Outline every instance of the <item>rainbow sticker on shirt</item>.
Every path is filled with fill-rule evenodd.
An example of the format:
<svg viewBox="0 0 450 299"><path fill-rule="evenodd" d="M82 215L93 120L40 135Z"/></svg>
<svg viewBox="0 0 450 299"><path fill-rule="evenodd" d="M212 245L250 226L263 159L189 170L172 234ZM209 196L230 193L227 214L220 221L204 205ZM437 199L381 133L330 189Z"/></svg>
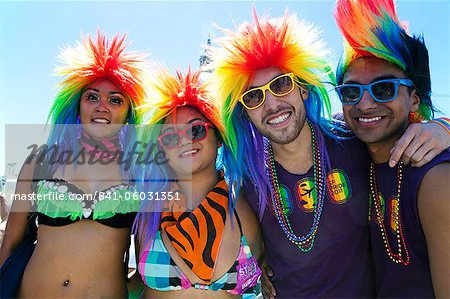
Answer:
<svg viewBox="0 0 450 299"><path fill-rule="evenodd" d="M307 177L298 181L296 184L295 190L297 198L297 203L300 209L305 212L310 213L314 211L315 203L317 199L317 195L315 186L313 178Z"/></svg>
<svg viewBox="0 0 450 299"><path fill-rule="evenodd" d="M389 198L388 203L388 219L390 226L391 230L394 234L396 233L399 217L399 211L398 198L395 194Z"/></svg>
<svg viewBox="0 0 450 299"><path fill-rule="evenodd" d="M281 203L283 207L285 215L288 216L293 213L294 208L293 203L289 190L285 185L281 184L280 183L279 190L279 191ZM276 216L272 201L269 201L271 207L270 210L273 216L276 218Z"/></svg>
<svg viewBox="0 0 450 299"><path fill-rule="evenodd" d="M342 170L338 169L334 169L327 175L327 184L328 196L331 202L335 204L343 204L347 202L351 197L352 193L352 189L347 174Z"/></svg>
<svg viewBox="0 0 450 299"><path fill-rule="evenodd" d="M382 219L379 221L384 221L385 217L385 200L381 192L379 194L379 199L381 206ZM378 218L376 214L375 203L373 202L371 202L372 207L371 208L371 213L373 213L374 217L375 218L373 218L377 225L381 226L380 222L377 220Z"/></svg>
<svg viewBox="0 0 450 299"><path fill-rule="evenodd" d="M281 184L280 183L279 189L281 200L282 205L284 210L284 214L287 216L289 216L293 211L293 204L291 199L290 196L289 190L285 185Z"/></svg>

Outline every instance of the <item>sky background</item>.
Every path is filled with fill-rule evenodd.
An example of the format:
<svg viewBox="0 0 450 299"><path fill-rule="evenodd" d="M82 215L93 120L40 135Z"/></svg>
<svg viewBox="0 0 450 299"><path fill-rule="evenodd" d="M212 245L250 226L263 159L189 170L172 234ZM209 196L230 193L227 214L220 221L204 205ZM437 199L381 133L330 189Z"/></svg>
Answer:
<svg viewBox="0 0 450 299"><path fill-rule="evenodd" d="M320 27L323 33L322 37L333 54L329 58L331 62L336 63L342 49L342 40L332 16L335 1L219 1L174 1L101 2L81 1L63 2L21 1L0 1L0 175L5 172L5 124L44 124L51 104L58 90L57 85L61 78L52 76L53 69L58 63L56 57L62 47L67 44L74 45L82 34L96 35L97 28L111 36L118 32L127 34L127 40L132 42L127 49L149 52L153 60L163 62L172 70L176 68L186 69L190 65L194 69L199 68L199 57L204 51L202 47L210 35L221 36L214 24L224 28L234 29L243 22L252 20L252 7L256 8L259 15L268 14L272 17L279 17L288 9L298 14L298 16ZM450 1L425 1L398 1L397 7L399 18L410 22L410 32L424 35L429 50L434 104L441 110L443 115L450 116L450 58ZM340 111L340 105L334 97L333 102L333 111Z"/></svg>

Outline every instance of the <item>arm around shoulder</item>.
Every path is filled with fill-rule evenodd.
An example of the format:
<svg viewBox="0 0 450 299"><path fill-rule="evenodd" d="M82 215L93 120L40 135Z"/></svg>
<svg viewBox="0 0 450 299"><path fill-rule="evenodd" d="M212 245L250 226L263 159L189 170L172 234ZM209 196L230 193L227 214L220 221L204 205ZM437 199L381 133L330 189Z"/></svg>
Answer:
<svg viewBox="0 0 450 299"><path fill-rule="evenodd" d="M427 243L431 274L435 294L437 298L450 298L450 287L447 280L450 276L450 167L450 163L441 163L430 169L424 177L421 183L418 194L418 204L420 220L424 231Z"/></svg>

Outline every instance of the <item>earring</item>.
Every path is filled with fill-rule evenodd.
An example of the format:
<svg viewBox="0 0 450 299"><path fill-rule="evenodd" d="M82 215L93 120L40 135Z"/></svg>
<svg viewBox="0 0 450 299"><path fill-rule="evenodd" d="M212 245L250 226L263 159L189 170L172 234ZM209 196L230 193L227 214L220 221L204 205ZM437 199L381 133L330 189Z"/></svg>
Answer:
<svg viewBox="0 0 450 299"><path fill-rule="evenodd" d="M421 117L419 113L411 112L409 112L409 124L415 123L419 123L423 121L423 118Z"/></svg>

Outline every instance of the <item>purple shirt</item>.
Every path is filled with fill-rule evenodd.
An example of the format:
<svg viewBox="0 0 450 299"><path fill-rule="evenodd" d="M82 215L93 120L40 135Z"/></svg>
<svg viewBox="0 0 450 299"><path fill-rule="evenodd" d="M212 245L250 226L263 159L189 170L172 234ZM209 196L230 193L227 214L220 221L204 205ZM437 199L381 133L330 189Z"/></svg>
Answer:
<svg viewBox="0 0 450 299"><path fill-rule="evenodd" d="M266 207L261 224L264 236L266 260L274 272L273 282L277 291L277 298L358 297L374 297L372 261L369 246L368 205L368 182L367 178L369 158L365 146L356 139L340 141L332 140L325 137L326 144L330 158L332 171L327 175L328 187L321 219L313 248L308 252L303 252L295 245L290 242L278 222L270 204ZM314 182L313 167L304 175L291 174L277 163L276 168L283 197L289 205L288 218L296 235L305 235L310 230L314 215L311 203L311 182ZM247 189L246 197L255 212L258 212L258 199L253 189Z"/></svg>
<svg viewBox="0 0 450 299"><path fill-rule="evenodd" d="M376 289L378 297L417 298L431 298L435 297L432 284L425 236L420 221L417 203L417 195L421 181L429 169L438 164L450 160L450 151L446 150L423 167L417 168L407 166L403 167L403 178L400 199L400 214L404 236L410 259L408 265L396 264L390 260L383 242L380 228L376 221L374 204L372 204L370 229L376 274ZM375 165L378 194L382 197L382 208L384 215L384 223L390 245L394 253L399 253L396 243L397 238L395 232L395 211L398 207L396 198L397 192L397 170L391 168L386 164ZM448 200L447 197L441 200ZM404 249L402 256L405 256Z"/></svg>

